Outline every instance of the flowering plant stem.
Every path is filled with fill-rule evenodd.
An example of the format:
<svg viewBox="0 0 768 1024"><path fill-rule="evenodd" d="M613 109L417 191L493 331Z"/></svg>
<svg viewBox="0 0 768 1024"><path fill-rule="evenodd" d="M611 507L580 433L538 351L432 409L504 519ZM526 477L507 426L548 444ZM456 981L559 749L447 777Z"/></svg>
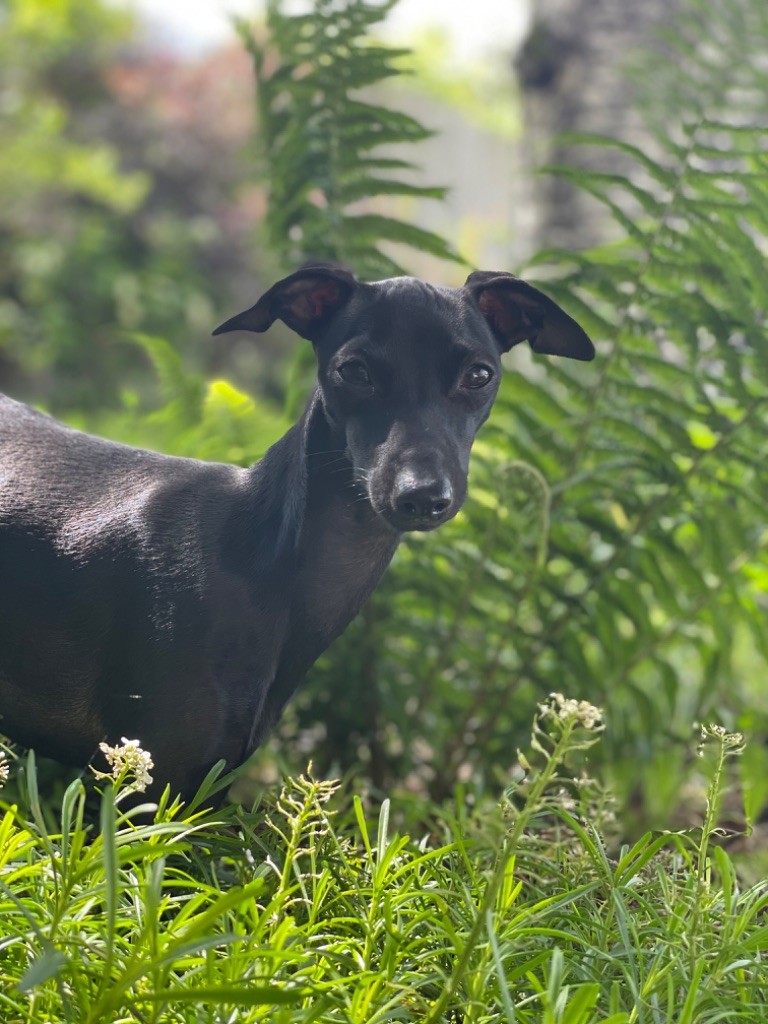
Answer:
<svg viewBox="0 0 768 1024"><path fill-rule="evenodd" d="M704 910L704 905L711 889L711 867L709 854L711 837L718 831L718 819L724 784L724 775L727 758L740 755L744 749L744 739L741 733L729 733L720 725L704 725L701 732L701 742L698 752L701 757L706 742L714 739L716 746L715 763L707 790L706 811L698 848L695 877L696 881L696 893L692 916L690 932L690 954L692 967L696 964L699 954L699 942L700 926Z"/></svg>
<svg viewBox="0 0 768 1024"><path fill-rule="evenodd" d="M574 732L580 728L589 731L602 731L601 711L584 702L564 701L560 694L552 694L549 704L542 704L533 726L532 747L544 755L543 767L533 778L524 802L516 816L513 827L500 846L495 865L459 959L440 996L425 1020L425 1024L436 1024L445 1008L454 997L460 983L465 974L474 951L481 937L484 926L490 927L493 921L493 911L499 890L508 872L509 861L514 856L520 839L534 814L541 805L546 792L569 753L574 750L584 750L597 740L574 738ZM527 760L521 757L521 762L527 771L529 767Z"/></svg>

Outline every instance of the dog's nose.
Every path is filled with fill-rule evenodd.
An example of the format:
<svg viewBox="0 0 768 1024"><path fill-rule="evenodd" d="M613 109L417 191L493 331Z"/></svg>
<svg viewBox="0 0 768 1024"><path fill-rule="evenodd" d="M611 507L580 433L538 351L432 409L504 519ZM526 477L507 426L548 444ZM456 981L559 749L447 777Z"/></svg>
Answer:
<svg viewBox="0 0 768 1024"><path fill-rule="evenodd" d="M447 517L451 509L453 498L453 493L449 480L433 480L416 484L411 480L396 488L393 498L393 505L399 517L407 528L421 524L437 525Z"/></svg>

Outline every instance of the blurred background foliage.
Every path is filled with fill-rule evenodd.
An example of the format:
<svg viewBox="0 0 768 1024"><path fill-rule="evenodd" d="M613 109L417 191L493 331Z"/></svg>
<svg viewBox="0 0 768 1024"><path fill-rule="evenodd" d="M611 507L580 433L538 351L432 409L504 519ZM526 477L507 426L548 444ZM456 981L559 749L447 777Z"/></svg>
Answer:
<svg viewBox="0 0 768 1024"><path fill-rule="evenodd" d="M458 519L428 537L407 538L372 603L315 668L252 768L252 780L270 782L279 768L356 775L356 787L444 799L460 781L469 792L503 784L527 735L531 705L553 690L604 704L609 725L598 756L626 811L626 829L669 822L696 793L697 766L690 754L693 723L714 718L754 738L742 763L749 815L756 818L768 804L767 728L768 590L768 123L766 119L768 12L762 0L681 0L653 46L633 56L632 137L564 139L545 151L570 158L552 180L578 193L539 191L544 205L570 193L585 197L589 249L572 246L573 224L540 218L567 247L528 253L524 276L539 281L582 322L598 343L598 358L589 367L533 358L515 349L493 416L476 445L470 499ZM304 258L344 259L374 278L400 267L457 284L482 250L477 227L456 222L448 240L414 222L424 198L441 207L444 181L425 180L414 167L430 133L420 119L441 76L433 66L423 94L403 92L409 55L380 41L377 27L395 1L318 0L311 15L293 15L272 1L264 24L240 25L241 45L201 60L164 57L137 44L131 19L96 0L62 1L55 19L41 0L0 2L0 94L4 145L0 151L0 386L106 435L184 455L249 463L282 433L306 394L308 352L283 332L213 348L205 338L211 328ZM537 90L558 77L557 41L538 20L517 72ZM505 147L527 103L508 83L494 92ZM496 226L487 251L506 251L503 269L520 270L521 245L512 226ZM250 94L251 62L258 82L255 104Z"/></svg>
<svg viewBox="0 0 768 1024"><path fill-rule="evenodd" d="M129 341L131 331L152 331L182 350L191 367L210 370L214 359L206 338L219 316L232 307L233 297L258 272L258 248L252 244L262 189L248 181L245 142L253 126L248 96L231 88L233 68L226 54L190 62L140 44L132 17L99 0L2 0L0 10L0 387L40 398L55 410L117 408L123 390L153 391L146 360ZM248 73L243 55L240 71Z"/></svg>

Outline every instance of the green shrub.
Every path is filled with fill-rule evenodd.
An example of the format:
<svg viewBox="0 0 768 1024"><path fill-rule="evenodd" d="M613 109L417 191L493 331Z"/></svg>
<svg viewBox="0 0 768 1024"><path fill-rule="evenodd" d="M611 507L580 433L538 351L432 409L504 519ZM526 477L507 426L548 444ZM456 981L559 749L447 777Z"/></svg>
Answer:
<svg viewBox="0 0 768 1024"><path fill-rule="evenodd" d="M454 811L421 806L425 822L414 836L401 835L391 826L388 800L373 825L358 798L346 811L334 795L336 785L305 775L288 782L272 806L252 811L198 812L162 802L151 823L121 808L131 773L103 783L99 828L87 823L83 783L70 785L53 822L40 805L33 756L16 779L17 803L0 800L0 1011L8 1024L100 1024L105 1020L173 1024L271 1021L376 1024L386 1021L548 1024L645 1024L761 1020L766 1011L766 884L742 888L728 852L713 844L726 761L741 749L741 738L713 728L705 732L711 759L708 807L702 826L691 833L648 834L632 846L612 847L603 831L612 825L598 787L578 773L584 753L602 728L590 705L553 697L537 713L531 745L499 807L471 805L460 793Z"/></svg>
<svg viewBox="0 0 768 1024"><path fill-rule="evenodd" d="M604 138L582 141L622 153L630 169L624 175L560 168L606 207L624 233L616 242L586 254L544 252L529 269L597 338L599 358L588 367L535 362L516 349L493 414L476 445L469 500L461 516L428 538L408 538L370 605L315 669L289 710L269 754L296 770L296 751L310 752L323 774L362 773L376 790L449 795L459 778L494 791L504 783L510 752L523 740L530 702L576 678L609 710L613 729L599 751L634 827L669 822L692 764L689 741L692 722L713 718L760 736L766 733L768 702L765 691L768 508L765 426L768 403L768 335L765 251L768 244L768 138L760 105L767 81L760 55L768 34L764 5L731 0L695 0L668 36L665 63L646 68L651 139L646 151ZM365 40L384 7L339 0L312 18L294 19L272 6L273 49L248 39L260 70L265 152L275 183L270 216L282 259L359 257L369 274L387 270L375 239L356 235L351 200L378 194L379 159L367 136L355 149L356 89L395 71L393 52ZM89 422L120 438L185 454L245 463L257 457L286 425L266 403L254 404L235 390L186 376L177 357L160 341L144 338L165 386L168 405L148 420L133 406L122 417ZM748 811L754 818L768 802L768 756L757 741L743 760ZM406 123L370 104L370 124L391 124L390 146L406 136ZM343 9L349 16L334 44L324 47L319 27ZM288 390L292 410L307 390L303 371ZM289 192L281 191L287 164L296 169Z"/></svg>
<svg viewBox="0 0 768 1024"><path fill-rule="evenodd" d="M498 778L525 729L524 709L537 697L576 677L609 709L613 728L604 749L615 783L643 820L667 821L688 767L691 722L713 716L763 734L768 713L764 686L768 576L768 483L765 430L768 407L768 270L768 135L764 124L765 68L760 56L768 39L766 5L735 0L697 0L666 35L664 64L656 57L644 75L656 92L648 99L650 143L644 150L610 139L586 138L582 144L620 152L629 168L625 174L558 168L606 208L625 237L588 253L544 252L528 269L598 340L598 358L588 367L531 361L517 349L490 421L480 436L471 472L470 500L459 518L428 538L408 538L367 610L316 668L285 724L285 736L299 729L322 769L342 772L360 766L383 792L403 783L444 797L458 778ZM764 757L756 743L752 777L754 809L765 800Z"/></svg>

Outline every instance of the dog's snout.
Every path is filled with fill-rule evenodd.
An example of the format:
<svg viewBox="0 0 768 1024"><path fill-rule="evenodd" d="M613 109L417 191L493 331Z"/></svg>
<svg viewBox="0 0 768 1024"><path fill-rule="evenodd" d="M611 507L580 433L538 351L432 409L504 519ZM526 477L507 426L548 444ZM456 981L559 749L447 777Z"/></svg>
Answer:
<svg viewBox="0 0 768 1024"><path fill-rule="evenodd" d="M401 529L422 529L438 525L446 519L452 510L454 496L450 481L445 478L440 479L416 480L409 474L398 477L396 481L391 503Z"/></svg>

